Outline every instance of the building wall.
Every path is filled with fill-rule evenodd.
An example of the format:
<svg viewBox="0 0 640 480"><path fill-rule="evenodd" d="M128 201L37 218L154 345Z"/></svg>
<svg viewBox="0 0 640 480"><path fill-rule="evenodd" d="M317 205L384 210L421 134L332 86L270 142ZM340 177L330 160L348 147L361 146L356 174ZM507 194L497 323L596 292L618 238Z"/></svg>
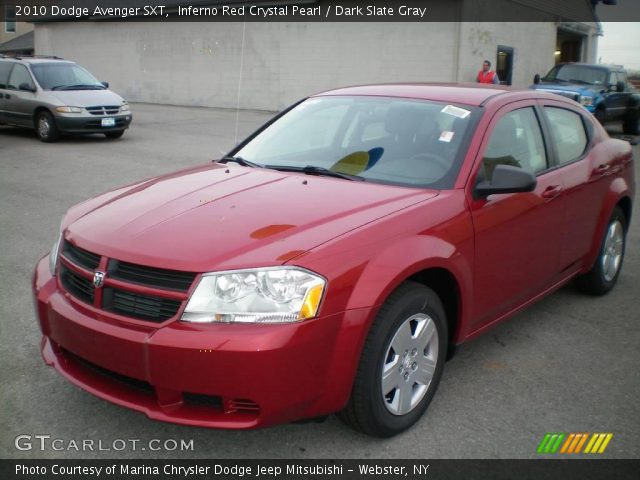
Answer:
<svg viewBox="0 0 640 480"><path fill-rule="evenodd" d="M37 54L53 54L78 62L90 70L101 80L109 81L113 89L131 101L198 106L277 110L311 93L345 85L380 82L473 82L484 57L495 61L498 44L513 47L515 52L513 82L517 86L529 86L535 73L545 73L553 64L557 28L555 23L326 23L206 23L152 23L91 22L87 23L43 23L36 26L35 46Z"/></svg>
<svg viewBox="0 0 640 480"><path fill-rule="evenodd" d="M3 20L0 24L0 44L13 39L30 31L33 30L33 24L28 23L24 22L16 22L16 32L5 32L5 23ZM0 8L4 8L1 4Z"/></svg>

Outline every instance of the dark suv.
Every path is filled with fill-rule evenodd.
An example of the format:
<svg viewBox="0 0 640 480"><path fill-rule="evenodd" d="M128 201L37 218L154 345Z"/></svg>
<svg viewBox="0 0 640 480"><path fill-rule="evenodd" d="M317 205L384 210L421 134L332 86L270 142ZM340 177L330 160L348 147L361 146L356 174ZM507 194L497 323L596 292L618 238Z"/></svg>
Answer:
<svg viewBox="0 0 640 480"><path fill-rule="evenodd" d="M566 63L554 66L542 79L538 74L534 79L534 83L531 88L555 93L572 99L581 104L597 118L601 124L622 121L624 134L635 135L640 134L639 126L640 110L640 95L628 81L626 72L621 66L585 64L579 63Z"/></svg>
<svg viewBox="0 0 640 480"><path fill-rule="evenodd" d="M101 133L110 138L119 138L130 125L132 116L128 102L108 88L108 84L99 81L84 68L70 61L66 61L57 57L8 57L0 56L0 124L7 124L35 129L39 139L45 142L57 141L61 134L80 134Z"/></svg>

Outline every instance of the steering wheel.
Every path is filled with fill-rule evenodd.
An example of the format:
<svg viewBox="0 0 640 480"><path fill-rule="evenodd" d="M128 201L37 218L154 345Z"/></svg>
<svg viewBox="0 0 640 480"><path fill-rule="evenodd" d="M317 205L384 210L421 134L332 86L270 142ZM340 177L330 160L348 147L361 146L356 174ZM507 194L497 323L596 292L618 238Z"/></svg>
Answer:
<svg viewBox="0 0 640 480"><path fill-rule="evenodd" d="M425 152L423 153L419 153L411 157L412 159L419 160L425 160L438 166L440 170L434 177L441 177L445 175L449 170L451 166L450 162L443 157L439 155L431 153Z"/></svg>

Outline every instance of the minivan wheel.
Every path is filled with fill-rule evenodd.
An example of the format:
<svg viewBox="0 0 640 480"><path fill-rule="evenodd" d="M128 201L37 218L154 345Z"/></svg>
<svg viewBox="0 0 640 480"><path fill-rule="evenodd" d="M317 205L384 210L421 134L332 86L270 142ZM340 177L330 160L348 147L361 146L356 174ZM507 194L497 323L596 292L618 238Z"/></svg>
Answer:
<svg viewBox="0 0 640 480"><path fill-rule="evenodd" d="M613 211L603 237L597 260L589 272L580 276L576 280L577 286L584 292L594 295L603 295L610 291L615 285L620 273L624 257L626 242L626 219L622 210L616 206Z"/></svg>
<svg viewBox="0 0 640 480"><path fill-rule="evenodd" d="M423 415L435 393L443 371L448 341L447 324L442 303L433 290L414 282L406 282L391 294L376 316L365 343L348 406L338 415L342 420L356 429L366 434L379 437L391 437L411 427Z"/></svg>
<svg viewBox="0 0 640 480"><path fill-rule="evenodd" d="M121 131L108 132L104 134L106 138L111 139L116 139L122 137L124 133L124 130L119 130Z"/></svg>
<svg viewBox="0 0 640 480"><path fill-rule="evenodd" d="M36 132L39 139L44 142L54 142L58 140L60 135L54 119L50 112L46 111L41 111L36 118Z"/></svg>

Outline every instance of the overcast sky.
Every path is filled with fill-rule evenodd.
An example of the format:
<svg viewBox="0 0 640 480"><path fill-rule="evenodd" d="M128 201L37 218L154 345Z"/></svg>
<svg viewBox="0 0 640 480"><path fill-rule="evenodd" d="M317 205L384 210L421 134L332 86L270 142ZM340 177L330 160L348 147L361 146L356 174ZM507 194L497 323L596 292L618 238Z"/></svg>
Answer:
<svg viewBox="0 0 640 480"><path fill-rule="evenodd" d="M602 22L604 36L599 38L598 49L598 57L602 63L611 63L624 65L627 69L640 70L640 22L629 23L617 22Z"/></svg>
<svg viewBox="0 0 640 480"><path fill-rule="evenodd" d="M628 69L640 70L640 20L640 0L618 0L615 6L599 4L596 11L603 26L604 36L599 39L598 58L602 63L622 64ZM633 23L622 23L631 19L637 20Z"/></svg>

